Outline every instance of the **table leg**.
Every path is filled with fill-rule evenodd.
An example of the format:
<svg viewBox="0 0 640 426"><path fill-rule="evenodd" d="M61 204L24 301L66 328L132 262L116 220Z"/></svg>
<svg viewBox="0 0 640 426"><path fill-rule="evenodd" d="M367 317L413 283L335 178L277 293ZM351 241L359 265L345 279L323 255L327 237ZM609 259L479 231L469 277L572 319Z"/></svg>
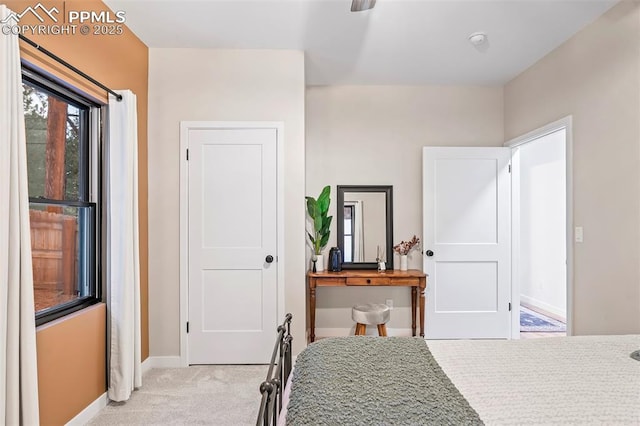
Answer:
<svg viewBox="0 0 640 426"><path fill-rule="evenodd" d="M412 323L412 336L416 336L416 321L417 291L417 287L413 286L412 288L411 286L411 301Z"/></svg>
<svg viewBox="0 0 640 426"><path fill-rule="evenodd" d="M420 291L420 336L424 338L424 333L425 305L425 288L421 288Z"/></svg>
<svg viewBox="0 0 640 426"><path fill-rule="evenodd" d="M309 306L310 312L310 341L312 344L315 340L315 331L316 297L316 288L311 286L310 291L310 308Z"/></svg>

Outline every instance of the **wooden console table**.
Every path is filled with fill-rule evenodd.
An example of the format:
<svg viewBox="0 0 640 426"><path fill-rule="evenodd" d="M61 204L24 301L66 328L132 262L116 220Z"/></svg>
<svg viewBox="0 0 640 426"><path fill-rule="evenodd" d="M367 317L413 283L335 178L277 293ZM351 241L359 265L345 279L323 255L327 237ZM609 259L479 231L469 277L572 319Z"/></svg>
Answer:
<svg viewBox="0 0 640 426"><path fill-rule="evenodd" d="M307 276L309 304L310 329L309 338L310 342L314 342L315 336L316 288L326 286L338 287L355 286L402 286L411 287L412 317L412 335L416 337L416 313L418 294L420 288L419 304L420 322L420 336L424 337L425 292L426 284L426 274L418 270L410 270L406 271L392 270L381 272L374 270L344 270L339 272L308 272Z"/></svg>

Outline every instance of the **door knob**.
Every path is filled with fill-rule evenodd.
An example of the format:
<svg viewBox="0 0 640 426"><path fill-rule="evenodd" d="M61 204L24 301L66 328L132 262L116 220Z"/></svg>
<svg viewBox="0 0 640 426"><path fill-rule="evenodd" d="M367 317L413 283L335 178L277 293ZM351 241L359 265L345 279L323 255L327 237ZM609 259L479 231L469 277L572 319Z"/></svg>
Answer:
<svg viewBox="0 0 640 426"><path fill-rule="evenodd" d="M431 250L428 250L427 249L426 254L428 257L432 257L434 254L435 253Z"/></svg>
<svg viewBox="0 0 640 426"><path fill-rule="evenodd" d="M272 255L267 255L265 259L266 262L268 263L272 263L274 259Z"/></svg>

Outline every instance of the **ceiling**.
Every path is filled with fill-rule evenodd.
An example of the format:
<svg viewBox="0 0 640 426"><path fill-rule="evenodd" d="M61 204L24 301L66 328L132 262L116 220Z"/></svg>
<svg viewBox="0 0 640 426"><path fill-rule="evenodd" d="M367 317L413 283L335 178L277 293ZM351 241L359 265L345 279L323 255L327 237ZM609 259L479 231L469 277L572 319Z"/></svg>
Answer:
<svg viewBox="0 0 640 426"><path fill-rule="evenodd" d="M305 50L307 85L378 84L420 85L427 84L454 85L502 85L516 76L608 10L618 0L506 0L496 1L474 0L378 0L375 9L354 13L350 12L350 0L104 0L113 11L122 10L126 12L126 24L149 48L281 49ZM478 48L470 44L467 36L476 31L486 32L489 41Z"/></svg>

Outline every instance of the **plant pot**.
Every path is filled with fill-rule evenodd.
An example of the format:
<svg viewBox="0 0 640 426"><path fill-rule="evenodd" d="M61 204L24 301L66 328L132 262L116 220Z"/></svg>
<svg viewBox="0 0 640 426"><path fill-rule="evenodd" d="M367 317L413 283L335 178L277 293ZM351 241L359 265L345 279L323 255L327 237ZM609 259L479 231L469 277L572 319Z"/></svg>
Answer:
<svg viewBox="0 0 640 426"><path fill-rule="evenodd" d="M400 268L398 268L402 271L407 271L408 269L408 260L407 255L401 255L399 256L400 260Z"/></svg>
<svg viewBox="0 0 640 426"><path fill-rule="evenodd" d="M325 270L324 259L324 255L320 254L316 255L316 272L322 272Z"/></svg>

